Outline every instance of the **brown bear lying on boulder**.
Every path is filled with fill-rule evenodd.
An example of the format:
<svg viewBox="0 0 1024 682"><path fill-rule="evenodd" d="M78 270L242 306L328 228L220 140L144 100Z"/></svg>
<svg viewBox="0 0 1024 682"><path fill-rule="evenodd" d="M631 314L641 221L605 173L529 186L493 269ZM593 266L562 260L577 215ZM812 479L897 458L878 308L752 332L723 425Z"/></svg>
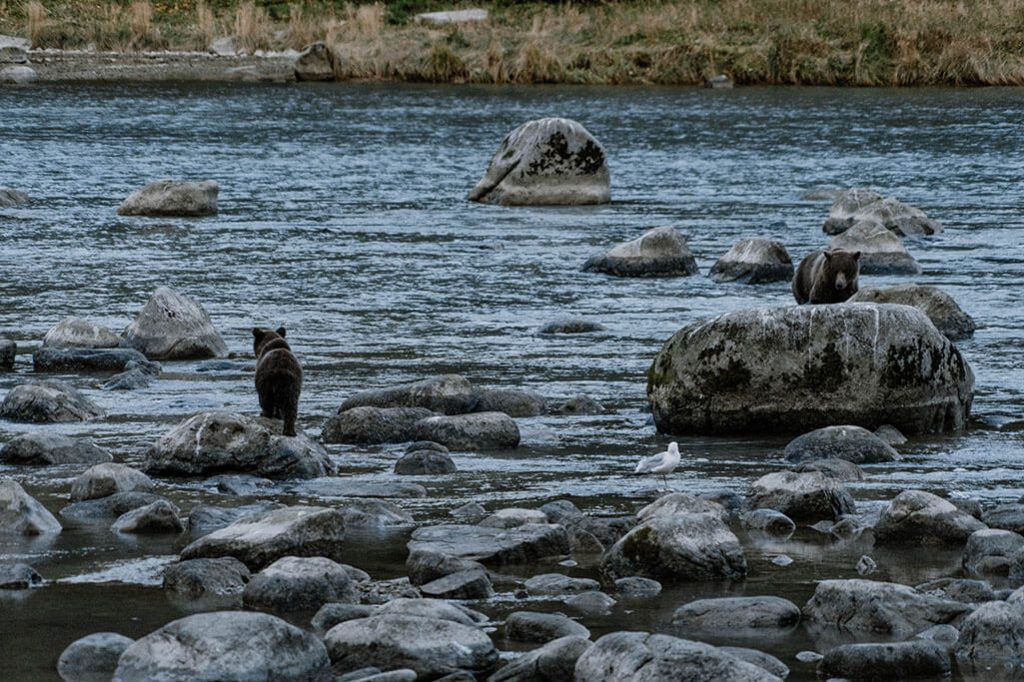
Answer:
<svg viewBox="0 0 1024 682"><path fill-rule="evenodd" d="M283 434L287 436L295 436L298 404L303 378L301 366L285 340L286 331L283 326L274 331L258 328L253 328L254 344L254 352L257 358L255 383L263 417L283 419Z"/></svg>
<svg viewBox="0 0 1024 682"><path fill-rule="evenodd" d="M810 303L815 304L840 303L845 301L858 291L859 260L861 252L857 251L830 250L812 252L801 261L792 282L792 291L798 304Z"/></svg>

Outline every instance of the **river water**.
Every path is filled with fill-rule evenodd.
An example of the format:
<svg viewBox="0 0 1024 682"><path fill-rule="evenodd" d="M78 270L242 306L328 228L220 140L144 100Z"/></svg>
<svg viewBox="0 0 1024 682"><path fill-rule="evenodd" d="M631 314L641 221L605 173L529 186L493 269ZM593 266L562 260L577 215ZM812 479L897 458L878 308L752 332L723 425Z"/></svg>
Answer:
<svg viewBox="0 0 1024 682"><path fill-rule="evenodd" d="M820 229L830 202L806 198L808 190L868 186L918 206L946 225L944 234L907 244L925 272L912 281L937 285L953 295L980 326L974 337L958 344L977 376L973 429L960 436L915 439L901 448L902 462L866 467L868 478L850 487L867 521L897 492L911 487L993 503L1020 498L1024 448L1020 427L1024 402L1024 273L1021 180L1024 174L1023 90L673 89L557 87L505 88L372 85L279 86L192 84L45 85L0 91L0 183L29 192L32 204L0 211L0 270L3 274L0 332L24 349L12 374L0 374L2 392L32 377L30 348L62 317L75 314L121 330L158 286L168 285L201 301L240 362L236 371L200 372L198 363L165 363L163 378L134 393L100 391L101 376L68 377L110 413L103 421L43 427L0 422L0 442L28 429L45 428L94 439L120 461L139 465L147 444L184 417L209 408L254 412L250 327L284 324L307 373L299 421L312 434L350 393L445 372L460 372L481 386L533 388L553 402L583 393L606 404L605 415L520 418L523 443L515 452L454 454L458 474L415 479L429 490L426 498L401 502L421 523L444 519L451 508L473 499L492 509L569 497L587 512L632 513L652 498L656 481L628 476L637 458L665 446L645 411L645 371L662 343L683 325L720 312L792 303L788 285L715 284L703 276L680 279L620 279L579 272L585 258L658 224L685 231L703 272L740 237L779 238L796 260L827 241ZM40 590L0 595L0 679L54 679L58 653L77 637L103 629L138 637L188 612L159 591L159 572L185 539L123 539L106 530L68 524L64 534L45 544L0 539L0 560L29 560L49 582ZM790 541L769 543L741 534L751 571L744 584L692 584L668 590L652 603L621 603L610 616L582 618L596 635L622 629L672 630L671 612L697 595L777 593L803 605L820 579L857 576L853 565L867 552L879 563L878 578L913 584L956 572L959 553L878 551L862 543L834 544L803 528ZM586 208L499 208L465 201L504 134L526 120L550 115L574 117L607 146L614 203ZM682 492L743 491L754 478L782 467L780 438L681 438L684 460L669 484ZM221 187L219 216L202 220L117 217L119 201L146 181L163 177L217 180ZM84 467L0 467L56 513L66 503L71 479ZM400 447L328 446L347 476L389 482ZM404 575L404 535L353 548L352 562L379 579ZM763 648L792 666L794 680L814 676L793 654L824 643L801 628L774 639L701 638ZM241 504L199 483L160 482L160 491L187 510L199 503ZM570 314L605 324L606 331L580 336L537 336L542 323ZM495 617L525 605L506 594L478 607ZM862 285L893 285L907 278L863 276ZM786 568L770 563L780 553L796 560ZM593 576L592 565L571 572Z"/></svg>

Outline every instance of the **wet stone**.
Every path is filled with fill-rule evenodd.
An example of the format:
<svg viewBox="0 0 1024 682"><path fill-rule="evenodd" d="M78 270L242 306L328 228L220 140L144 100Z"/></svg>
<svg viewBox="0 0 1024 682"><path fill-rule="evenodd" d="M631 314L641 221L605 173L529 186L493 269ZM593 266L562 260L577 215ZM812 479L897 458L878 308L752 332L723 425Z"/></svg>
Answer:
<svg viewBox="0 0 1024 682"><path fill-rule="evenodd" d="M17 343L11 340L0 338L0 370L9 370L13 368L17 352ZM0 206L2 206L2 188L0 188Z"/></svg>
<svg viewBox="0 0 1024 682"><path fill-rule="evenodd" d="M898 446L907 443L907 439L900 430L893 426L888 424L883 424L877 428L873 433L883 441L892 446Z"/></svg>
<svg viewBox="0 0 1024 682"><path fill-rule="evenodd" d="M940 332L952 341L962 340L973 336L976 326L974 321L956 302L950 295L935 287L915 284L909 284L886 288L863 287L850 298L850 302L894 303L913 306L923 311Z"/></svg>
<svg viewBox="0 0 1024 682"><path fill-rule="evenodd" d="M647 578L632 576L615 580L616 591L620 598L626 598L643 599L657 597L662 591L662 586L658 581Z"/></svg>
<svg viewBox="0 0 1024 682"><path fill-rule="evenodd" d="M780 281L790 282L794 274L794 268L791 258L783 245L778 241L757 238L740 240L712 266L708 276L715 282L739 282L747 284L756 284Z"/></svg>
<svg viewBox="0 0 1024 682"><path fill-rule="evenodd" d="M960 628L960 634L953 651L963 672L984 671L989 676L993 667L1019 667L1024 661L1024 605L1017 601L1004 602L992 601L982 605L965 618Z"/></svg>
<svg viewBox="0 0 1024 682"><path fill-rule="evenodd" d="M568 636L551 641L539 648L524 654L515 659L488 678L488 682L536 682L540 681L561 682L573 679L577 660L592 644L586 637Z"/></svg>
<svg viewBox="0 0 1024 682"><path fill-rule="evenodd" d="M124 464L111 462L94 465L76 477L71 486L71 500L78 501L94 499L125 492L151 492L155 487L153 481L143 473Z"/></svg>
<svg viewBox="0 0 1024 682"><path fill-rule="evenodd" d="M840 482L854 482L864 480L865 476L863 470L856 464L839 458L826 458L807 461L794 466L793 470L799 473L814 472L819 472Z"/></svg>
<svg viewBox="0 0 1024 682"><path fill-rule="evenodd" d="M604 331L605 327L600 323L583 318L569 317L552 320L544 324L538 331L539 334L580 334Z"/></svg>
<svg viewBox="0 0 1024 682"><path fill-rule="evenodd" d="M622 277L683 277L699 274L699 268L684 235L673 227L657 227L646 232L636 239L618 245L604 254L587 259L582 271L599 273Z"/></svg>
<svg viewBox="0 0 1024 682"><path fill-rule="evenodd" d="M395 473L403 475L437 475L457 472L457 467L448 453L432 449L423 449L407 452L397 461L394 468Z"/></svg>
<svg viewBox="0 0 1024 682"><path fill-rule="evenodd" d="M951 674L951 662L948 648L931 641L917 639L904 642L849 644L836 647L827 651L818 666L818 673L821 678L871 679L885 679L889 680L945 677Z"/></svg>
<svg viewBox="0 0 1024 682"><path fill-rule="evenodd" d="M23 563L0 563L0 590L21 590L40 585L43 583L43 578L30 565Z"/></svg>
<svg viewBox="0 0 1024 682"><path fill-rule="evenodd" d="M113 459L109 452L97 446L92 441L81 439L73 439L63 434L44 431L34 431L17 435L6 443L0 451L0 461L10 464L51 465L76 463L93 464L109 462Z"/></svg>
<svg viewBox="0 0 1024 682"><path fill-rule="evenodd" d="M119 517L111 527L114 532L137 534L175 534L183 532L185 528L180 518L180 510L171 502L164 500L159 500L143 507L130 511Z"/></svg>
<svg viewBox="0 0 1024 682"><path fill-rule="evenodd" d="M536 575L527 580L524 586L528 593L535 596L544 595L557 595L576 594L600 589L600 582L587 578L576 578L557 573Z"/></svg>
<svg viewBox="0 0 1024 682"><path fill-rule="evenodd" d="M963 545L973 532L985 528L984 524L946 500L927 492L916 490L908 490L897 495L882 512L874 530L876 543L881 545L894 544L905 546L936 545Z"/></svg>
<svg viewBox="0 0 1024 682"><path fill-rule="evenodd" d="M420 586L420 591L424 597L446 599L486 599L494 595L494 590L490 579L485 570L477 569L469 569L452 573L436 579Z"/></svg>
<svg viewBox="0 0 1024 682"><path fill-rule="evenodd" d="M215 181L190 182L184 181L160 180L147 183L143 188L132 193L124 200L118 209L118 215L127 216L147 216L151 217L174 216L191 217L216 215L219 186Z"/></svg>
<svg viewBox="0 0 1024 682"><path fill-rule="evenodd" d="M159 364L151 362L139 351L128 348L102 348L98 349L64 348L43 346L33 351L33 363L35 372L124 372L133 362L135 367L152 375L158 375L161 369Z"/></svg>
<svg viewBox="0 0 1024 682"><path fill-rule="evenodd" d="M167 287L159 287L122 334L128 345L143 353L148 358L154 360L176 360L218 358L227 357L227 347L203 306L196 301Z"/></svg>
<svg viewBox="0 0 1024 682"><path fill-rule="evenodd" d="M762 509L753 510L743 515L742 520L743 526L749 530L759 531L774 536L788 537L796 530L796 523L786 515L773 509Z"/></svg>
<svg viewBox="0 0 1024 682"><path fill-rule="evenodd" d="M378 607L370 604L357 604L338 602L331 602L323 605L312 618L311 625L314 631L321 636L338 624L346 621L369 617L375 613Z"/></svg>
<svg viewBox="0 0 1024 682"><path fill-rule="evenodd" d="M781 661L777 658L764 652L748 648L723 646L718 648L718 652L724 653L761 668L781 679L786 679L790 673L790 669Z"/></svg>
<svg viewBox="0 0 1024 682"><path fill-rule="evenodd" d="M519 611L511 614L507 617L505 627L505 637L511 641L537 643L546 643L564 637L574 636L589 639L590 631L579 623L561 614Z"/></svg>
<svg viewBox="0 0 1024 682"><path fill-rule="evenodd" d="M483 565L473 560L456 557L428 548L423 548L410 551L406 561L406 567L412 585L423 585L452 574L476 570L480 571L484 570Z"/></svg>
<svg viewBox="0 0 1024 682"><path fill-rule="evenodd" d="M0 477L0 535L22 535L29 536L60 533L62 529L60 522L40 503L25 491L19 483L10 478Z"/></svg>
<svg viewBox="0 0 1024 682"><path fill-rule="evenodd" d="M74 503L66 506L59 511L61 516L78 521L112 521L126 513L164 499L154 493L132 491L115 493L109 496Z"/></svg>
<svg viewBox="0 0 1024 682"><path fill-rule="evenodd" d="M209 559L196 559L181 561L170 565L164 570L162 585L164 589L191 599L196 599L206 596L240 595L251 578L251 574L244 564L232 557L221 557Z"/></svg>
<svg viewBox="0 0 1024 682"><path fill-rule="evenodd" d="M607 410L601 403L596 400L584 395L580 395L569 399L551 409L551 414L572 415L595 415L604 414Z"/></svg>
<svg viewBox="0 0 1024 682"><path fill-rule="evenodd" d="M189 512L188 521L190 533L193 538L198 538L225 527L245 517L258 515L275 509L282 508L283 505L271 502L260 502L252 504L233 507L224 507L209 505L200 505L195 507Z"/></svg>
<svg viewBox="0 0 1024 682"><path fill-rule="evenodd" d="M728 631L749 629L790 628L799 623L801 616L800 607L786 599L770 596L757 596L755 597L729 597L702 599L691 602L680 607L673 613L673 625L689 629Z"/></svg>
<svg viewBox="0 0 1024 682"><path fill-rule="evenodd" d="M64 682L97 682L101 680L110 680L118 664L118 660L122 654L135 640L119 634L110 632L101 632L88 635L73 642L62 652L57 664L57 671Z"/></svg>
<svg viewBox="0 0 1024 682"><path fill-rule="evenodd" d="M548 413L547 400L535 391L524 389L506 389L480 389L477 393L478 400L475 408L475 412L499 412L515 418L532 417Z"/></svg>
<svg viewBox="0 0 1024 682"><path fill-rule="evenodd" d="M382 408L393 408L398 407L426 409L436 413L451 415L465 414L474 411L478 397L476 390L466 378L460 375L449 374L432 377L423 380L382 389L375 389L359 392L344 400L338 410L339 414L356 407L367 406Z"/></svg>
<svg viewBox="0 0 1024 682"><path fill-rule="evenodd" d="M289 557L281 558L254 575L244 589L243 600L246 607L269 609L277 611L314 611L329 603L358 601L358 593L352 578L342 565L323 557Z"/></svg>
<svg viewBox="0 0 1024 682"><path fill-rule="evenodd" d="M796 463L819 459L832 458L842 459L857 464L867 464L896 461L899 457L892 447L873 433L862 427L852 425L824 427L800 436L789 443L785 449L785 456L788 461Z"/></svg>
<svg viewBox="0 0 1024 682"><path fill-rule="evenodd" d="M961 563L965 575L971 577L989 578L994 577L1008 577L1015 557L1024 549L1024 536L1011 531L998 529L980 529L969 535L961 557Z"/></svg>
<svg viewBox="0 0 1024 682"><path fill-rule="evenodd" d="M750 507L775 509L787 515L795 521L816 521L822 519L837 519L842 515L852 513L855 509L853 498L841 483L835 479L816 471L802 473L785 471L765 475L751 485L748 494Z"/></svg>
<svg viewBox="0 0 1024 682"><path fill-rule="evenodd" d="M437 413L422 407L392 407L356 406L332 416L324 424L321 438L327 443L374 444L407 442L414 439L416 434L416 423Z"/></svg>
<svg viewBox="0 0 1024 682"><path fill-rule="evenodd" d="M235 496L249 496L261 494L266 492L275 485L274 481L267 478L244 474L226 474L207 478L207 484L213 486L218 493Z"/></svg>
<svg viewBox="0 0 1024 682"><path fill-rule="evenodd" d="M608 614L615 605L617 603L615 599L604 593L599 591L587 591L570 596L562 601L567 606L589 615L603 615Z"/></svg>
<svg viewBox="0 0 1024 682"><path fill-rule="evenodd" d="M1000 505L985 511L981 517L983 522L991 528L995 528L1012 531L1019 534L1024 534L1024 504L1018 503Z"/></svg>
<svg viewBox="0 0 1024 682"><path fill-rule="evenodd" d="M60 423L85 421L105 416L106 412L72 386L64 382L55 380L45 380L16 386L9 391L0 404L0 417L17 422L42 423Z"/></svg>
<svg viewBox="0 0 1024 682"><path fill-rule="evenodd" d="M421 498L426 496L426 489L421 485L413 483L378 481L364 481L338 477L325 477L310 480L295 484L288 488L288 492L292 494L326 498Z"/></svg>
<svg viewBox="0 0 1024 682"><path fill-rule="evenodd" d="M548 523L548 517L543 511L531 509L513 508L508 508L499 510L480 521L479 525L486 527L501 528L512 528L528 524L544 524Z"/></svg>
<svg viewBox="0 0 1024 682"><path fill-rule="evenodd" d="M508 415L502 412L478 412L480 413L428 417L417 422L413 433L417 440L428 440L441 443L452 450L465 451L511 449L518 447L520 440L520 432L514 420Z"/></svg>
<svg viewBox="0 0 1024 682"><path fill-rule="evenodd" d="M473 524L477 523L489 514L484 507L478 503L474 502L469 502L449 512L449 514L461 522L469 524Z"/></svg>
<svg viewBox="0 0 1024 682"><path fill-rule="evenodd" d="M982 603L995 600L997 598L992 586L983 580L943 578L916 585L915 590L937 597L967 603Z"/></svg>
<svg viewBox="0 0 1024 682"><path fill-rule="evenodd" d="M487 566L496 566L527 563L551 556L567 555L570 551L568 534L563 526L550 524L528 524L509 529L462 525L443 525L420 528L413 532L409 547L410 553L419 549L432 549L444 554L479 561Z"/></svg>

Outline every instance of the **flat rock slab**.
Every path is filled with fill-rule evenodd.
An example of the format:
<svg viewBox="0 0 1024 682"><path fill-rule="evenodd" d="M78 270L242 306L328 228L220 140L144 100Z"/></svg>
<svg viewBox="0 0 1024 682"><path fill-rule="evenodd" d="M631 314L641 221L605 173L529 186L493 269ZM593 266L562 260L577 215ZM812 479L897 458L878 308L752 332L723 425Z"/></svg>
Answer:
<svg viewBox="0 0 1024 682"><path fill-rule="evenodd" d="M649 370L647 392L658 431L677 435L759 433L798 434L834 424L851 424L873 429L888 423L909 434L955 432L966 429L973 397L974 375L955 345L939 333L923 313L907 306L849 303L752 309L729 313L684 327L669 340L655 358Z"/></svg>
<svg viewBox="0 0 1024 682"><path fill-rule="evenodd" d="M464 414L474 411L478 399L476 390L466 378L460 375L449 374L432 377L418 381L386 388L358 392L345 400L338 409L339 414L354 407L367 406L383 408L406 407L422 408L438 413L451 415Z"/></svg>
<svg viewBox="0 0 1024 682"><path fill-rule="evenodd" d="M320 556L335 558L339 551L339 544L345 536L344 516L340 511L321 507L287 507L245 517L225 527L208 534L185 547L181 554L181 559L230 556L237 558L253 571L285 556Z"/></svg>
<svg viewBox="0 0 1024 682"><path fill-rule="evenodd" d="M133 216L164 217L192 217L216 215L218 211L217 200L220 185L212 181L193 182L164 180L149 182L143 188L132 193L123 201L118 210L118 215Z"/></svg>
<svg viewBox="0 0 1024 682"><path fill-rule="evenodd" d="M376 481L355 480L350 478L331 477L314 479L289 486L288 493L324 498L421 498L426 496L426 489L421 485L415 483Z"/></svg>
<svg viewBox="0 0 1024 682"><path fill-rule="evenodd" d="M13 421L35 423L64 423L85 421L105 416L105 411L72 386L62 381L48 380L15 386L11 389L0 404L0 417Z"/></svg>
<svg viewBox="0 0 1024 682"><path fill-rule="evenodd" d="M528 524L508 529L463 525L441 525L422 528L415 531L408 545L409 551L432 550L455 557L474 560L489 566L529 563L545 557L566 555L570 552L569 537L564 526L552 524Z"/></svg>
<svg viewBox="0 0 1024 682"><path fill-rule="evenodd" d="M187 419L159 438L145 453L145 469L150 473L175 476L196 476L227 472L245 472L272 479L314 478L333 474L336 468L321 445L302 434L292 437L281 435L281 423L276 420L225 412L203 412Z"/></svg>
<svg viewBox="0 0 1024 682"><path fill-rule="evenodd" d="M10 464L49 465L82 463L87 464L97 464L111 461L112 457L110 453L87 440L71 438L62 434L43 431L33 431L15 436L0 449L0 461Z"/></svg>
<svg viewBox="0 0 1024 682"><path fill-rule="evenodd" d="M62 348L43 346L33 352L34 371L39 372L121 372L132 366L146 370L149 374L158 375L161 369L159 364L148 361L144 355L135 349L125 348L101 348L97 349L79 348Z"/></svg>
<svg viewBox="0 0 1024 682"><path fill-rule="evenodd" d="M434 411L421 407L378 407L366 405L351 408L330 417L323 426L321 437L327 443L367 444L400 443L414 440L416 436L416 425L420 420L436 415Z"/></svg>
<svg viewBox="0 0 1024 682"><path fill-rule="evenodd" d="M123 345L121 337L110 329L82 318L70 316L65 318L49 330L43 338L43 347L89 349L117 348Z"/></svg>
<svg viewBox="0 0 1024 682"><path fill-rule="evenodd" d="M117 682L131 682L149 680L271 680L285 682L332 682L333 676L325 647L315 636L268 614L227 611L192 615L172 622L133 643L121 654L113 680Z"/></svg>
<svg viewBox="0 0 1024 682"><path fill-rule="evenodd" d="M597 139L578 122L563 118L543 118L525 123L508 134L503 140L491 160L484 176L468 194L469 200L502 205L574 205L606 203L610 201L610 178L605 149Z"/></svg>

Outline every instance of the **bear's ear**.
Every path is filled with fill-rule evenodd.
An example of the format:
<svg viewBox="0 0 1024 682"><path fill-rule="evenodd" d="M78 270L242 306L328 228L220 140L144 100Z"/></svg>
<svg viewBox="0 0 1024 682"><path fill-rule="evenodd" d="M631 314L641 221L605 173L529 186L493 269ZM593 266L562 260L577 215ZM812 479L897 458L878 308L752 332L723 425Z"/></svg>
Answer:
<svg viewBox="0 0 1024 682"><path fill-rule="evenodd" d="M264 332L261 328L255 327L252 330L252 331L254 338L260 338L263 336Z"/></svg>
<svg viewBox="0 0 1024 682"><path fill-rule="evenodd" d="M286 335L286 331L285 327L281 326L276 331L276 332L280 337L284 338Z"/></svg>
<svg viewBox="0 0 1024 682"><path fill-rule="evenodd" d="M830 260L831 258L831 252L827 250L826 250L822 252L826 260Z"/></svg>
<svg viewBox="0 0 1024 682"><path fill-rule="evenodd" d="M853 256L854 260L858 260L860 259L861 253L860 251L855 251L854 253L853 251Z"/></svg>

